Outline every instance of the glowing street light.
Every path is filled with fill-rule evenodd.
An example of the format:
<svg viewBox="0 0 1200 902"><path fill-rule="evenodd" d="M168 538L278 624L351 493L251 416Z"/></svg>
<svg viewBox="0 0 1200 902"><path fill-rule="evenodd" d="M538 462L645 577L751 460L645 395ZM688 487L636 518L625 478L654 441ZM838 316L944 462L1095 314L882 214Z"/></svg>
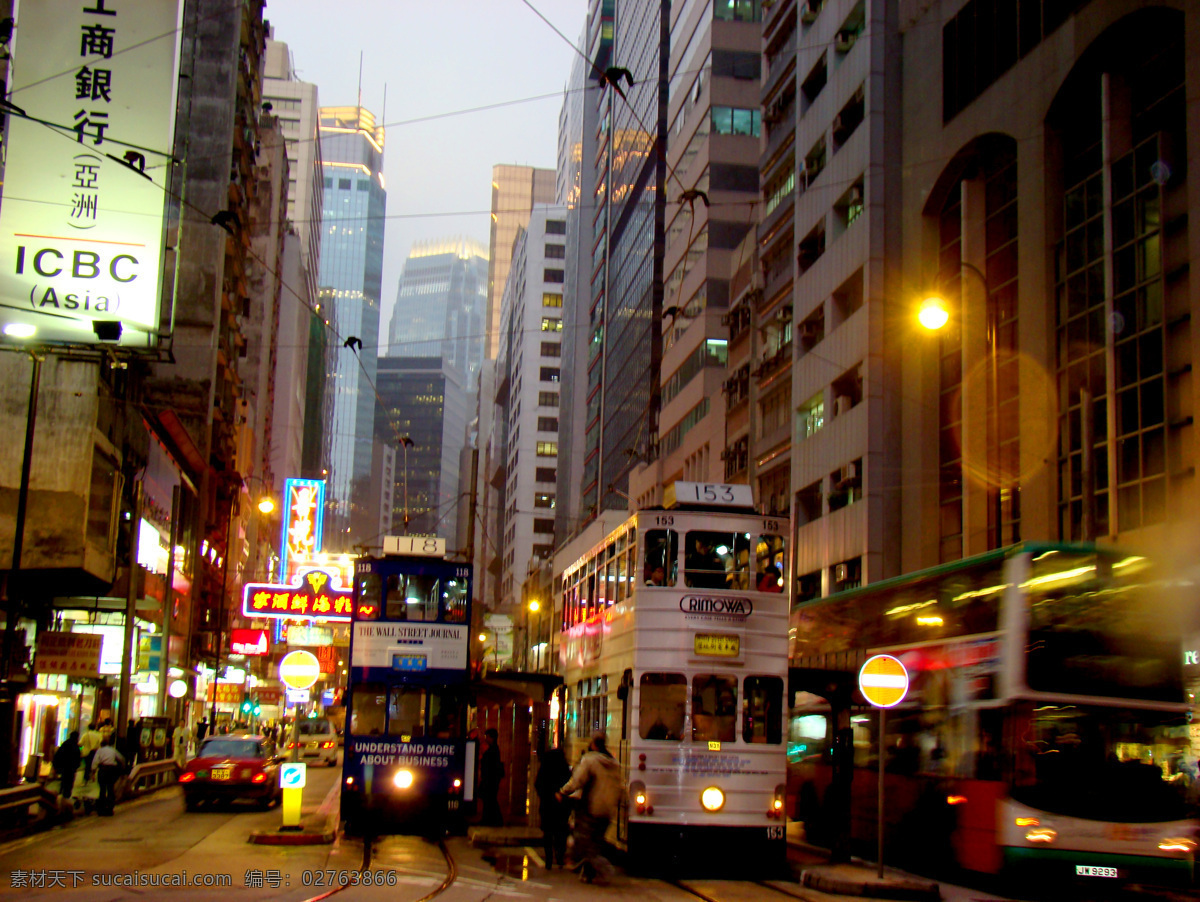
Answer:
<svg viewBox="0 0 1200 902"><path fill-rule="evenodd" d="M923 327L929 330L934 331L941 329L946 325L949 319L949 314L945 300L941 296L934 294L923 299L918 315L918 320Z"/></svg>

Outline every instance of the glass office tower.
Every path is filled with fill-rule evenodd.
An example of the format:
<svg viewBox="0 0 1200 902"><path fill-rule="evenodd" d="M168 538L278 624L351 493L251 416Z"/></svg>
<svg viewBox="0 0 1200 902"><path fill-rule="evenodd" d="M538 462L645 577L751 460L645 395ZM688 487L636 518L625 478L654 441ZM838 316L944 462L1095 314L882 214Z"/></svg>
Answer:
<svg viewBox="0 0 1200 902"><path fill-rule="evenodd" d="M332 296L332 325L339 344L354 336L362 342L358 354L346 346L337 351L336 363L327 374L333 414L327 480L326 550L332 552L351 551L355 543L372 538L374 531L364 516L371 508L365 497L369 491L375 404L374 389L378 345L386 197L382 173L384 133L370 112L360 107L322 107L320 135L324 177L323 235L320 260L321 293Z"/></svg>

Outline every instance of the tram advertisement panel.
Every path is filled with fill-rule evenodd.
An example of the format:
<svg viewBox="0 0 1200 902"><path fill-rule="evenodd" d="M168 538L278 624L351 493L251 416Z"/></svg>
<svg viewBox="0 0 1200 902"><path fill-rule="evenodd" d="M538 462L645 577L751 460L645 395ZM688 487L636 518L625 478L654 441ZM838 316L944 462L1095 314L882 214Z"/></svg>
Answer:
<svg viewBox="0 0 1200 902"><path fill-rule="evenodd" d="M468 639L468 626L464 624L360 622L353 624L352 667L368 669L382 668L396 675L411 673L429 674L433 671L445 670L462 671L467 667ZM371 673L363 673L363 678L370 679Z"/></svg>

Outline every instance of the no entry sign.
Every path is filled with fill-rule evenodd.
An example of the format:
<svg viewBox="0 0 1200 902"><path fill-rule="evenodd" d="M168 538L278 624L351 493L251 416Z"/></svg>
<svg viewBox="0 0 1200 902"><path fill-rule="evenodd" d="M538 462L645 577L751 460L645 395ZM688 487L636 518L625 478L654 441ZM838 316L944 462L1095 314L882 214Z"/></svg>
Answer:
<svg viewBox="0 0 1200 902"><path fill-rule="evenodd" d="M899 704L905 697L909 687L909 677L903 664L897 659L889 655L874 655L865 662L859 673L859 688L867 702L876 707L889 708Z"/></svg>

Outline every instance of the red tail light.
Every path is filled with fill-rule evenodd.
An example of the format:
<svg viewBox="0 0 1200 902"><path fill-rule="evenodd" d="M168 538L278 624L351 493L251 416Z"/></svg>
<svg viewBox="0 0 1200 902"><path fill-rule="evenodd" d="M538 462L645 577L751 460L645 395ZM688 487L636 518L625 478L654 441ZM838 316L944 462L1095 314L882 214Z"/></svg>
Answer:
<svg viewBox="0 0 1200 902"><path fill-rule="evenodd" d="M265 773L260 772L255 774L252 778L252 783L262 783L266 781L267 777Z"/></svg>
<svg viewBox="0 0 1200 902"><path fill-rule="evenodd" d="M322 748L334 748L336 744L334 741L327 741L322 744Z"/></svg>
<svg viewBox="0 0 1200 902"><path fill-rule="evenodd" d="M193 772L184 772L179 776L178 781L180 783L188 783L194 781L196 778L196 774Z"/></svg>
<svg viewBox="0 0 1200 902"><path fill-rule="evenodd" d="M289 741L286 746L287 749L291 749L295 747L296 743L291 741Z"/></svg>

